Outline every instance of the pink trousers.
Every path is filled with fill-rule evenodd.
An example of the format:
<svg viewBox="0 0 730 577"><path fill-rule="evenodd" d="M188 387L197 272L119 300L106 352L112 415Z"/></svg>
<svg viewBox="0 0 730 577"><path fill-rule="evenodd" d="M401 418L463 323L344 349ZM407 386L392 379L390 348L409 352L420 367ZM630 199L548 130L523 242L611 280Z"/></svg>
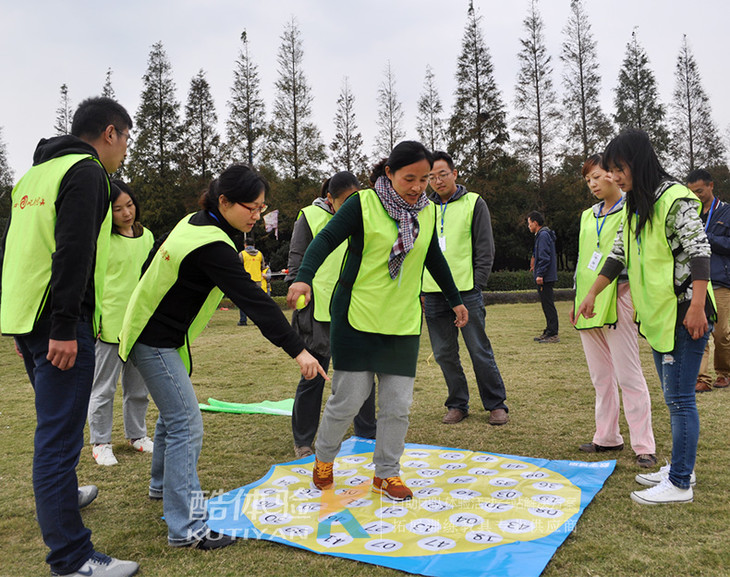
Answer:
<svg viewBox="0 0 730 577"><path fill-rule="evenodd" d="M619 425L620 402L619 397L619 387L623 398L624 412L629 428L631 446L636 454L655 454L655 441L652 428L650 395L640 364L638 344L638 329L633 320L633 308L628 283L619 283L617 304L618 320L615 328L604 327L579 331L581 338L592 382L596 392L595 416L596 426L593 443L604 446L615 446L623 443Z"/></svg>

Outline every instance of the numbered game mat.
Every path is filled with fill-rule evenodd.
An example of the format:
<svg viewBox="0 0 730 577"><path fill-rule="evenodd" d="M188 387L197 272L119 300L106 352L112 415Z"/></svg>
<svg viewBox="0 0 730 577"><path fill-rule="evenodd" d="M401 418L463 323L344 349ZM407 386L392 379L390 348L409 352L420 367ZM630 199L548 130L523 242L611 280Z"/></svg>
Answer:
<svg viewBox="0 0 730 577"><path fill-rule="evenodd" d="M589 462L548 460L407 443L401 463L401 478L413 491L414 499L398 503L371 491L374 441L353 437L344 442L334 465L335 488L321 492L311 484L313 457L273 466L265 477L241 488L208 500L209 526L216 531L240 538L264 539L325 554L435 577L457 576L526 577L539 575L575 525L580 515L613 471L616 461Z"/></svg>

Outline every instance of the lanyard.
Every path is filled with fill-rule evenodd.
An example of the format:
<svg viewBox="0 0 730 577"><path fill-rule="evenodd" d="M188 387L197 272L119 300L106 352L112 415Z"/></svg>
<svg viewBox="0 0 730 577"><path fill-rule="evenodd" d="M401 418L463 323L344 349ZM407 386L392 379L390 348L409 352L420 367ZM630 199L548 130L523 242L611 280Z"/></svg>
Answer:
<svg viewBox="0 0 730 577"><path fill-rule="evenodd" d="M600 249L600 235L603 227L605 223L607 217L620 203L624 201L624 197L621 197L604 215L602 221L599 216L596 220L597 236L597 248ZM601 205L601 209L606 205L604 200ZM601 220L600 227L599 226L599 220ZM600 215L600 209L599 212Z"/></svg>
<svg viewBox="0 0 730 577"><path fill-rule="evenodd" d="M220 221L218 217L213 213L211 211L207 211L207 212L209 215L210 216L219 223L220 223Z"/></svg>
<svg viewBox="0 0 730 577"><path fill-rule="evenodd" d="M445 213L448 203L450 199L445 202L446 203L440 202L441 212L441 221L440 236L443 236L444 232L444 221Z"/></svg>
<svg viewBox="0 0 730 577"><path fill-rule="evenodd" d="M704 228L705 232L707 232L715 207L719 204L719 200L714 198L713 197L713 202L709 211L709 212L706 223Z"/></svg>

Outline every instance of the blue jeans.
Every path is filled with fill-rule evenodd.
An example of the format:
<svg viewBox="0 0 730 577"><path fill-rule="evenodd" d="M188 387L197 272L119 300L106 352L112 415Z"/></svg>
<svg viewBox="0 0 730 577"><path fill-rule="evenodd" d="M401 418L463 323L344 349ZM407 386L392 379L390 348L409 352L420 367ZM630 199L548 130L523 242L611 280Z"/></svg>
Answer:
<svg viewBox="0 0 730 577"><path fill-rule="evenodd" d="M63 574L74 572L86 562L94 551L91 539L91 531L84 526L78 507L78 484L76 469L84 442L84 429L95 367L94 348L95 340L90 322L79 322L77 328L77 355L74 366L62 372L47 360L50 320L41 320L30 334L15 338L22 354L27 372L34 390L37 424L34 437L33 480L37 516L44 542L51 549L46 559L52 571Z"/></svg>
<svg viewBox="0 0 730 577"><path fill-rule="evenodd" d="M454 325L455 315L445 298L439 293L425 293L424 298L425 315L434 356L442 371L448 390L448 397L445 403L446 407L467 411L469 407L469 395L467 381L459 357L458 328ZM467 325L460 330L470 355L482 404L487 411L499 409L509 410L505 404L506 394L504 383L496 363L490 341L485 332L485 310L482 293L477 288L470 291L461 293L462 300L468 310L469 318Z"/></svg>
<svg viewBox="0 0 730 577"><path fill-rule="evenodd" d="M653 349L654 362L659 375L666 404L669 408L672 437L672 457L669 478L674 485L682 489L690 488L690 477L695 464L699 433L699 416L696 404L695 387L705 347L712 329L712 322L707 333L697 340L693 340L684 326L676 327L674 350L669 353L660 353Z"/></svg>
<svg viewBox="0 0 730 577"><path fill-rule="evenodd" d="M203 424L198 402L191 382L177 349L151 347L137 342L131 351L130 359L140 372L159 411L159 418L156 425L151 471L150 496L163 496L163 510L168 529L168 543L173 546L184 546L199 540L207 534L207 512L197 472L197 465L202 446Z"/></svg>

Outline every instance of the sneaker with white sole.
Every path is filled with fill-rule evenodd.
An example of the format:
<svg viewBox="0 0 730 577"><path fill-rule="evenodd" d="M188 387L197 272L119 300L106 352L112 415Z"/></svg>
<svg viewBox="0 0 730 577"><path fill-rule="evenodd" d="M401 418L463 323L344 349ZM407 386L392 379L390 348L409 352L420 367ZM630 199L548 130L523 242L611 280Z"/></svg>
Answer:
<svg viewBox="0 0 730 577"><path fill-rule="evenodd" d="M75 572L65 575L69 577L130 577L136 574L139 569L139 565L136 562L116 559L95 551L90 558ZM54 577L61 574L52 571L50 576Z"/></svg>
<svg viewBox="0 0 730 577"><path fill-rule="evenodd" d="M119 463L113 453L112 446L110 443L100 444L94 445L92 454L98 465L112 466Z"/></svg>
<svg viewBox="0 0 730 577"><path fill-rule="evenodd" d="M128 443L136 450L140 452L153 453L154 444L152 440L147 436L141 438L132 440L131 438Z"/></svg>
<svg viewBox="0 0 730 577"><path fill-rule="evenodd" d="M661 479L659 484L644 490L631 492L631 499L638 504L647 505L656 505L680 503L689 503L693 501L693 488L681 489L672 484L668 477Z"/></svg>
<svg viewBox="0 0 730 577"><path fill-rule="evenodd" d="M668 478L670 468L670 464L661 467L658 471L651 473L643 473L636 475L635 479L638 484L651 487L658 485L663 479ZM694 471L692 471L690 479L690 484L693 488L696 484L696 476Z"/></svg>
<svg viewBox="0 0 730 577"><path fill-rule="evenodd" d="M93 485L88 485L84 486L78 486L78 508L81 509L87 506L93 502L96 498L98 494L98 490L97 486Z"/></svg>

